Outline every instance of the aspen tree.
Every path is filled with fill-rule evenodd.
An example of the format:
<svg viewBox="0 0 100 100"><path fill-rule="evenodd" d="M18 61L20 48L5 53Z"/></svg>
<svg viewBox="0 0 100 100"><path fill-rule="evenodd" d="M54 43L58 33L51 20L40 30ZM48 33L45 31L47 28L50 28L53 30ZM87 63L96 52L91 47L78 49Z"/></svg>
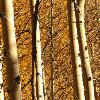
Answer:
<svg viewBox="0 0 100 100"><path fill-rule="evenodd" d="M44 93L44 100L47 100L47 93L46 88L45 75L45 69L43 61L42 62L42 71L43 77L42 75L43 81L43 87L44 91L43 89Z"/></svg>
<svg viewBox="0 0 100 100"><path fill-rule="evenodd" d="M44 100L43 84L43 78L41 77L43 77L42 73L43 75L42 71L42 67L41 52L41 45L40 36L39 21L38 22L39 17L38 14L39 0L31 0L31 2L33 5L34 6L30 9L33 10L31 12L32 14L30 15L34 15L30 17L34 17L32 19L32 24L35 24L33 25L32 26L33 33L31 34L34 36L32 36L34 40L33 39L34 43L33 41L33 46L36 46L32 48L35 48L33 49L34 51L32 52L36 53L35 56L32 57L36 57L35 58L34 62L35 61L36 70L36 74L37 88L36 87L37 91L36 89L37 93L37 100Z"/></svg>
<svg viewBox="0 0 100 100"><path fill-rule="evenodd" d="M36 0L30 0L30 7L31 17L32 31L32 100L37 100L37 96L36 85L37 85L36 80L36 31L37 19L37 15L38 11L39 10L35 11L36 8L39 8L35 6L36 2Z"/></svg>
<svg viewBox="0 0 100 100"><path fill-rule="evenodd" d="M53 51L54 53L53 49L54 49L53 36L53 0L50 0L51 4L51 8L50 11L51 9L50 14L51 20L50 24L51 24L50 28L50 32L51 42L51 49L50 53L51 59L50 57L51 61L51 93L50 97L51 95L51 100L54 100L54 56Z"/></svg>
<svg viewBox="0 0 100 100"><path fill-rule="evenodd" d="M43 87L43 81L42 76L43 76L42 72L42 68L41 55L41 47L40 36L39 23L37 20L37 25L36 38L36 50L37 52L36 57L36 61L37 65L36 63L37 67L37 76L38 90L38 97L39 95L38 100L44 100L44 96Z"/></svg>
<svg viewBox="0 0 100 100"><path fill-rule="evenodd" d="M17 50L15 34L14 23L14 15L13 4L13 0L1 0L1 6L2 6L1 10L3 15L1 19L2 23L3 36L4 40L4 54L6 61L7 71L8 87L8 92L10 100L20 100L22 99L21 94L21 86L19 72L18 63Z"/></svg>
<svg viewBox="0 0 100 100"><path fill-rule="evenodd" d="M89 98L89 100L95 100L94 91L93 79L91 69L89 58L88 47L87 48L86 37L85 31L84 20L84 10L85 0L77 0L77 7L76 5L77 9L76 11L78 16L77 17L77 22L78 26L77 24L79 39L80 37L79 41L80 45L80 49L82 58L82 62L84 68L85 66L86 73L88 84Z"/></svg>
<svg viewBox="0 0 100 100"><path fill-rule="evenodd" d="M77 85L77 89L75 89L76 95L75 96L75 100L77 99L81 100L85 100L84 91L83 81L82 74L81 61L79 47L78 38L77 31L76 20L75 13L75 9L73 0L68 0L68 5L69 9L68 7L69 17L69 26L70 36L71 50L72 62L73 70L75 70L76 78L76 83L73 83ZM78 90L78 94L77 92ZM78 96L80 97L77 97Z"/></svg>
<svg viewBox="0 0 100 100"><path fill-rule="evenodd" d="M0 41L0 100L4 100L4 95L3 86L3 82L2 69L3 57L3 48L2 50L3 47L1 42L1 38Z"/></svg>

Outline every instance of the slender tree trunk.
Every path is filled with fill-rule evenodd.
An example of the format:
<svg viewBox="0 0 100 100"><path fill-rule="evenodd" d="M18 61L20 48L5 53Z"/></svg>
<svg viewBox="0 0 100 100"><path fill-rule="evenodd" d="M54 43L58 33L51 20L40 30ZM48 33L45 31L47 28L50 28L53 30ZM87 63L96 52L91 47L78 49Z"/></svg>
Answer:
<svg viewBox="0 0 100 100"><path fill-rule="evenodd" d="M54 14L53 9L53 1L55 0L50 0L51 4L51 9L50 14L51 20L50 25L51 23L50 30L51 44L50 54L51 58L50 56L51 62L51 94L50 97L51 95L51 100L54 100L54 66L55 68L54 59L54 46L53 33L54 29L53 31L53 12Z"/></svg>
<svg viewBox="0 0 100 100"><path fill-rule="evenodd" d="M43 82L44 94L44 100L47 100L47 93L46 88L45 75L45 69L42 61L42 72L43 76L42 79L43 77Z"/></svg>
<svg viewBox="0 0 100 100"><path fill-rule="evenodd" d="M39 26L39 22L37 20L37 25L36 38L36 50L37 52L36 57L37 71L37 75L38 89L38 100L44 100L44 96L43 85L43 81L42 77L43 77L42 71L42 67L41 56L41 47L40 34Z"/></svg>
<svg viewBox="0 0 100 100"><path fill-rule="evenodd" d="M86 74L88 83L88 87L87 87L89 91L89 99L87 100L95 100L94 90L93 79L91 69L89 58L88 47L87 48L86 37L85 31L84 20L84 10L85 0L77 0L77 11L76 11L78 16L77 19L78 26L77 24L78 29L78 33L80 40L79 38L80 48L82 59L82 63L84 68L85 67Z"/></svg>
<svg viewBox="0 0 100 100"><path fill-rule="evenodd" d="M18 62L17 51L15 34L14 23L14 17L13 4L13 0L1 0L2 10L1 8L2 12L3 15L1 21L2 19L2 26L4 41L4 55L6 58L7 71L8 87L8 92L10 99L11 100L19 100L23 99L21 97L21 86L19 73Z"/></svg>
<svg viewBox="0 0 100 100"><path fill-rule="evenodd" d="M74 89L75 93L75 100L79 100L77 99L81 100L85 100L84 91L83 81L82 74L81 61L79 47L78 39L77 30L76 24L75 9L73 0L68 0L68 5L69 9L68 7L69 17L69 23L70 37L71 49L72 63L73 69L74 71L73 72L74 76L76 76L74 80L75 90Z"/></svg>
<svg viewBox="0 0 100 100"><path fill-rule="evenodd" d="M31 8L32 6L31 10L32 24L32 33L33 31L32 36L33 50L33 52L36 54L33 54L33 62L35 62L36 70L36 74L37 86L36 90L37 88L36 92L37 90L37 100L44 100L43 84L43 80L42 77L43 77L42 72L42 68L41 53L41 47L40 34L39 25L38 18L38 14L39 0L30 0Z"/></svg>
<svg viewBox="0 0 100 100"><path fill-rule="evenodd" d="M2 51L3 45L2 47L1 38L0 41L0 100L4 100L4 95L3 86L3 82L2 69L3 57L3 51L2 53L3 49Z"/></svg>
<svg viewBox="0 0 100 100"><path fill-rule="evenodd" d="M37 93L36 88L37 84L36 79L36 32L37 18L37 14L39 12L34 10L37 8L39 8L35 6L36 2L36 0L30 0L30 6L31 16L32 30L32 100L37 100Z"/></svg>

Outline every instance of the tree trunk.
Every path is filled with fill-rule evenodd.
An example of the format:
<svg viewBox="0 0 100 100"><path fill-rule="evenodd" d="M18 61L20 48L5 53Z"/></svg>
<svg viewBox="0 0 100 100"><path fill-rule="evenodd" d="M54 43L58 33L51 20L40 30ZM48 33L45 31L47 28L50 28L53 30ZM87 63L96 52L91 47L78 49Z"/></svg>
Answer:
<svg viewBox="0 0 100 100"><path fill-rule="evenodd" d="M35 62L36 70L36 74L37 86L36 90L37 88L36 92L37 90L37 100L44 100L43 84L43 81L42 76L43 78L42 72L42 68L41 53L41 49L40 34L39 25L38 18L38 14L39 0L30 0L31 7L31 11L32 25L32 30L33 34L32 32L32 38L33 50L32 50L34 54L33 55L33 62Z"/></svg>
<svg viewBox="0 0 100 100"><path fill-rule="evenodd" d="M75 100L79 100L77 99L81 100L85 100L84 91L83 81L82 74L81 61L79 47L78 39L77 30L76 24L75 9L73 0L68 0L68 5L69 9L68 7L69 17L69 23L70 37L71 49L72 63L73 69L74 79L75 91L74 89L75 93Z"/></svg>
<svg viewBox="0 0 100 100"><path fill-rule="evenodd" d="M35 6L36 2L36 0L30 0L30 7L31 17L32 31L32 100L37 100L37 93L36 88L37 84L36 79L36 31L37 19L37 15L38 11L35 11L35 8L39 8Z"/></svg>
<svg viewBox="0 0 100 100"><path fill-rule="evenodd" d="M1 0L2 12L3 15L1 21L2 19L2 26L4 41L4 55L6 58L7 71L8 87L8 92L10 100L19 100L23 99L21 97L21 86L19 73L18 62L17 51L15 34L14 23L14 17L13 4L13 0Z"/></svg>
<svg viewBox="0 0 100 100"><path fill-rule="evenodd" d="M53 27L53 12L54 14L53 10L53 6L54 0L50 0L51 4L51 7L50 11L51 9L50 14L51 19L50 26L51 24L50 29L50 33L51 41L50 39L51 43L50 53L51 65L51 94L50 97L51 95L51 100L54 100L55 99L54 92L54 70L55 66L54 61L54 41L53 37L54 33L53 35L54 32Z"/></svg>
<svg viewBox="0 0 100 100"><path fill-rule="evenodd" d="M87 48L86 37L85 31L84 20L84 10L85 0L77 0L77 10L76 11L78 16L77 17L77 22L78 26L77 24L78 30L78 34L79 38L80 48L82 59L82 63L84 68L85 67L86 74L88 83L88 87L87 87L89 91L89 99L87 100L95 100L94 92L93 77L92 76L90 63L89 59L88 46Z"/></svg>
<svg viewBox="0 0 100 100"><path fill-rule="evenodd" d="M0 100L4 100L4 95L3 86L3 82L2 69L3 57L3 53L2 49L3 47L1 42L1 38L0 41Z"/></svg>
<svg viewBox="0 0 100 100"><path fill-rule="evenodd" d="M44 91L43 89L44 93L44 100L47 100L47 93L46 88L45 75L45 68L42 60L42 70L43 78L42 76L43 80L43 85Z"/></svg>
<svg viewBox="0 0 100 100"><path fill-rule="evenodd" d="M40 36L39 23L37 20L37 25L36 38L36 52L37 50L36 59L37 71L37 75L38 89L38 100L44 100L44 96L43 87L43 81L42 77L43 77L42 71L42 67L41 56L41 47Z"/></svg>

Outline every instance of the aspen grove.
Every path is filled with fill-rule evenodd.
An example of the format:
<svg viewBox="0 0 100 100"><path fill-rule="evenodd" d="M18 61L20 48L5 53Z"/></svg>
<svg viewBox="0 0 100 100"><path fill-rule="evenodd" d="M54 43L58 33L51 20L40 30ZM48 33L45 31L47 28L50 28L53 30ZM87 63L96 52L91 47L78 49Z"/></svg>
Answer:
<svg viewBox="0 0 100 100"><path fill-rule="evenodd" d="M100 0L0 0L0 100L100 100L100 10Z"/></svg>

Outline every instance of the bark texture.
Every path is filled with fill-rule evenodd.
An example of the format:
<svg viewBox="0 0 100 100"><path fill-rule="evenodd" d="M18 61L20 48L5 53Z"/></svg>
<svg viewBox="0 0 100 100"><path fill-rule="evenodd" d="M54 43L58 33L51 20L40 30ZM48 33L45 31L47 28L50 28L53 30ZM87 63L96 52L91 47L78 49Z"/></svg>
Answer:
<svg viewBox="0 0 100 100"><path fill-rule="evenodd" d="M3 57L3 47L1 42L1 38L0 41L0 100L4 100L4 95L3 86L3 82L2 69Z"/></svg>
<svg viewBox="0 0 100 100"><path fill-rule="evenodd" d="M84 10L85 0L77 0L77 7L76 11L77 15L77 20L78 34L79 38L80 48L82 60L82 64L85 69L87 78L86 81L87 79L88 87L87 87L89 94L88 92L89 97L88 100L95 100L94 89L93 78L91 70L90 62L89 57L88 49L86 41L85 27L84 24Z"/></svg>
<svg viewBox="0 0 100 100"><path fill-rule="evenodd" d="M37 86L33 88L36 88L36 94L34 90L34 97L36 95L37 96L37 100L44 100L44 97L43 84L42 66L41 53L41 46L40 35L39 24L38 17L39 19L38 14L39 0L30 0L31 7L31 11L32 25L32 37L33 51L32 49L33 53L33 63L35 63L35 66L33 66L33 72L35 67L36 67L36 81L37 85L36 83ZM33 78L34 82L35 82L35 81ZM35 76L35 73L34 74Z"/></svg>
<svg viewBox="0 0 100 100"><path fill-rule="evenodd" d="M21 94L21 86L19 73L18 62L17 52L16 39L14 25L14 17L13 4L13 0L1 0L2 9L1 7L2 13L3 15L1 21L2 19L2 26L4 41L4 55L6 59L7 72L8 86L8 92L10 100L20 100L22 99Z"/></svg>
<svg viewBox="0 0 100 100"><path fill-rule="evenodd" d="M75 93L75 100L79 100L77 99L81 100L85 100L84 91L83 81L82 74L81 61L79 48L78 37L77 31L76 20L75 12L75 8L73 0L68 0L68 8L69 6L68 10L69 14L68 12L69 16L69 24L70 36L71 50L72 60L73 72L75 80L74 78L75 83L74 81L75 89L75 91L74 89Z"/></svg>

